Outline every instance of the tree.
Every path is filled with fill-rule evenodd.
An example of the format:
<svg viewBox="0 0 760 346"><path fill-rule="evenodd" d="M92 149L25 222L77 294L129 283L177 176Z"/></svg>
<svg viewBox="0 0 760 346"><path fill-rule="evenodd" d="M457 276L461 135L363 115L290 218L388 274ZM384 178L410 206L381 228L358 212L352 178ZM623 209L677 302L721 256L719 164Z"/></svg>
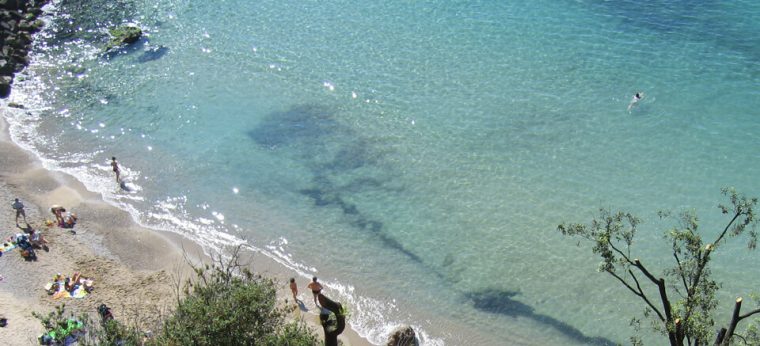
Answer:
<svg viewBox="0 0 760 346"><path fill-rule="evenodd" d="M185 297L179 300L176 310L164 323L162 333L149 343L155 345L315 345L320 343L315 335L301 322L285 323L284 312L276 307L276 285L269 279L254 275L238 262L240 247L237 247L229 258L224 259L220 256L212 256L214 266L194 267L197 279L193 282L187 282L185 289Z"/></svg>
<svg viewBox="0 0 760 346"><path fill-rule="evenodd" d="M710 262L717 250L731 238L745 237L750 250L755 249L757 242L754 213L757 198L748 198L739 194L732 188L725 188L720 191L730 200L730 205L719 205L721 212L730 218L723 230L715 234L712 242L704 244L703 235L698 231L699 221L694 211L687 211L676 215L680 225L665 232L665 238L671 246L673 266L664 270L662 275L658 275L646 264L633 254L634 238L641 220L629 213L600 209L600 215L589 224L562 224L557 227L563 235L585 239L593 244L592 251L601 257L599 271L608 273L645 304L644 316L653 319L654 328L668 337L671 346L694 345L707 345L714 337L714 344L722 346L743 338L736 333L738 323L755 314L760 313L760 308L741 314L742 298L737 298L731 320L715 337L713 313L718 303L715 295L720 285L711 278ZM755 327L751 325L744 340L747 344L746 337L758 336ZM667 212L658 212L660 218L670 218L674 216ZM639 339L632 338L637 344Z"/></svg>
<svg viewBox="0 0 760 346"><path fill-rule="evenodd" d="M127 325L115 320L106 305L97 308L102 323L93 323L86 313L77 317L66 317L65 306L61 305L47 315L33 313L46 328L46 333L40 336L40 342L49 345L77 344L82 346L105 345L137 346L212 345L312 346L321 344L318 338L303 321L286 322L284 311L277 307L276 285L269 279L254 275L238 261L241 247L237 246L230 256L212 255L213 265L198 267L191 265L195 271L195 280L185 282L183 295L181 279L177 283L177 306L168 318L160 320L161 332L154 336L142 333L137 325Z"/></svg>

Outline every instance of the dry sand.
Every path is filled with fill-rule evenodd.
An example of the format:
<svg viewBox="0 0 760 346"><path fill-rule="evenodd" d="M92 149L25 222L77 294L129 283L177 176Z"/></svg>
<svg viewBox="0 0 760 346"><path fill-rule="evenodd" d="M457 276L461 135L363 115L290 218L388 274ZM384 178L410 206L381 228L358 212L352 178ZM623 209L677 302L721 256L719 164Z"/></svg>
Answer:
<svg viewBox="0 0 760 346"><path fill-rule="evenodd" d="M11 206L14 198L18 198L24 203L28 222L49 241L49 251L37 250L38 261L27 262L21 257L19 249L8 251L0 259L0 316L8 318L8 325L0 330L3 345L37 345L37 337L44 332L40 322L32 316L32 312L47 314L62 302L73 314L88 313L97 321L97 306L103 303L109 306L118 320L138 323L148 330L176 302L175 283L190 276L187 260L197 263L209 260L197 245L175 234L147 229L136 224L127 213L104 202L98 194L86 190L83 185L68 175L44 169L31 153L26 152L10 141L5 120L0 109L0 204L0 236L3 240L23 230L15 225L15 213ZM57 273L71 276L76 271L95 280L95 290L83 299L63 298L56 301L44 291L43 287ZM287 281L293 274L263 255L255 254L245 259L257 273L270 277L280 284L278 299L283 304L293 305ZM54 218L49 209L52 204L59 204L80 216L74 234L63 228L45 226L44 220ZM307 304L299 308L294 307L291 317L301 319L313 326L318 335L322 336L316 309L302 279L299 284L301 299ZM339 339L346 345L372 345L348 327Z"/></svg>

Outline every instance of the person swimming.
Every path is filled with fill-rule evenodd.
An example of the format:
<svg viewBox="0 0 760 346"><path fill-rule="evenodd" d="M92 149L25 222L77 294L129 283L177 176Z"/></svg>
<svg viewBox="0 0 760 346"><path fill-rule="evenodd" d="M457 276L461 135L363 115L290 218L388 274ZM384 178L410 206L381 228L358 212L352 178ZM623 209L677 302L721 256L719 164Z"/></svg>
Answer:
<svg viewBox="0 0 760 346"><path fill-rule="evenodd" d="M628 112L630 113L632 109L638 102L644 98L644 93L642 92L636 92L629 104L627 108Z"/></svg>

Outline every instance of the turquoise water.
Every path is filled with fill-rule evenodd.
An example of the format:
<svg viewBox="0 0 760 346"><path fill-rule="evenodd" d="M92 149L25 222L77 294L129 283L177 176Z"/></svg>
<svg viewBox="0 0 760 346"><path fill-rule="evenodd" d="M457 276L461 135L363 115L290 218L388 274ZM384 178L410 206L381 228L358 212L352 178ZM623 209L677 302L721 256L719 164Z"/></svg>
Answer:
<svg viewBox="0 0 760 346"><path fill-rule="evenodd" d="M623 208L646 218L636 249L654 264L668 263L667 246L659 243L662 229L673 225L656 221L657 209L696 208L707 232L721 228L719 187L731 185L748 194L759 195L760 69L760 5L752 1L690 3L677 1L634 2L556 1L387 2L179 1L145 2L134 0L90 5L57 3L58 16L38 40L34 62L12 96L30 109L8 115L15 141L37 152L49 168L69 172L147 225L180 233L213 249L244 241L306 277L316 274L327 284L329 294L351 305L351 325L378 345L395 325L407 322L421 331L424 344L549 345L623 343L634 333L627 324L642 306L610 278L595 272L596 261L589 251L554 231L560 222L587 222L599 207ZM744 274L760 260L737 243L727 246L714 271L725 283L722 298L728 302L760 284L760 278ZM144 41L120 54L101 55L107 24L127 21L141 26L148 35ZM133 191L124 192L115 187L108 159L117 156ZM625 111L632 94L643 89L647 97L629 113Z"/></svg>

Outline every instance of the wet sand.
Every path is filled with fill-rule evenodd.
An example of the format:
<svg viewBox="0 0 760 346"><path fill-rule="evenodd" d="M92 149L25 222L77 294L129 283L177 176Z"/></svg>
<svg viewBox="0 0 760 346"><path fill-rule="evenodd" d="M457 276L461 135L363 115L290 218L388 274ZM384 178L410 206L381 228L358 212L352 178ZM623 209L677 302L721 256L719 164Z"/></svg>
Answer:
<svg viewBox="0 0 760 346"><path fill-rule="evenodd" d="M157 321L176 304L176 289L178 280L186 280L191 274L188 262L197 263L208 261L208 257L198 245L176 234L149 229L139 226L128 213L104 202L99 194L89 191L70 175L46 170L33 155L14 144L10 139L3 112L12 111L3 104L0 110L0 198L5 204L0 210L0 237L4 239L23 231L24 223L20 220L20 228L15 225L15 212L11 207L14 198L18 198L24 203L28 222L48 240L49 251L37 250L38 261L24 261L18 248L6 252L0 259L0 316L8 318L8 325L0 330L4 344L13 345L38 345L37 338L44 331L39 321L32 316L32 312L46 314L63 302L69 312L90 314L93 320L98 320L97 307L102 303L109 306L118 320L139 325L145 330L157 330ZM297 276L262 254L249 254L242 260L251 265L255 272L271 278L279 284L278 300L292 308L291 318L299 318L311 325L321 338L322 331L318 324L318 316L303 278L299 278L299 298L306 303L299 308L293 304L287 280ZM83 299L63 298L55 301L43 288L57 272L69 276L77 271L83 276L94 278L94 291ZM44 220L55 220L50 208L55 203L77 214L79 219L74 232L56 226L47 227ZM345 345L372 345L348 327L340 337Z"/></svg>

